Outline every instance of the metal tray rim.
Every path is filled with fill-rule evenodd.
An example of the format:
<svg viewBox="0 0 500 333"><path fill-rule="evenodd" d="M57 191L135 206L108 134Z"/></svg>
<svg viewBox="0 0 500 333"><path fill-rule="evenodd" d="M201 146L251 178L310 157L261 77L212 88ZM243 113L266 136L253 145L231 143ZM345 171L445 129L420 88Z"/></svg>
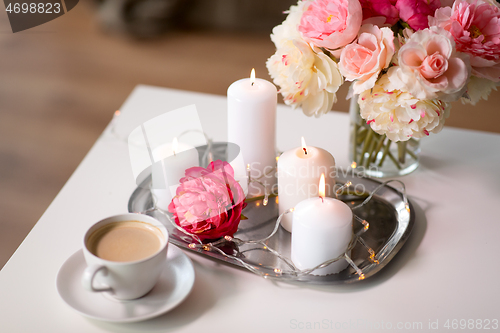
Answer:
<svg viewBox="0 0 500 333"><path fill-rule="evenodd" d="M362 269L365 279L377 273L390 262L394 256L398 253L410 235L415 222L415 211L410 200L408 200L410 211L406 219L401 216L406 214L402 210L397 211L395 206L391 204L391 200L386 200L387 196L390 196L392 200L395 200L394 195L401 198L401 194L397 189L387 184L381 193L373 197L388 202L395 209L398 216L398 224L396 229L387 240L382 249L375 256L379 263L370 263ZM335 277L337 274L323 276L311 275L293 280L297 281L316 284L327 284L350 283L359 281L358 276L354 274L349 275L347 279L340 279ZM171 237L170 242L181 248L227 264L243 268L243 266L236 260L232 260L219 254L196 249L189 248L189 243ZM128 204L128 210L131 212L138 211L136 205L140 198L151 196L147 185L151 180L150 176L143 181L143 183L131 194ZM378 186L381 182L372 178L365 177L354 175L351 177L344 177L345 173L339 172L340 177L338 181L343 182L349 180L355 185L360 183ZM272 271L271 269L264 266L259 269ZM149 207L142 207L141 213ZM402 200L397 203L401 204Z"/></svg>

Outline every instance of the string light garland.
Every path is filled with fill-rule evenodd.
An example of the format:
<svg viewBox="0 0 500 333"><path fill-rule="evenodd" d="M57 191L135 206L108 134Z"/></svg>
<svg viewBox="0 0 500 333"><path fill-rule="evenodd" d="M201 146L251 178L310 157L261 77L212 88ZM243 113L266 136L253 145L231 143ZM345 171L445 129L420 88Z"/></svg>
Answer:
<svg viewBox="0 0 500 333"><path fill-rule="evenodd" d="M148 213L155 210L161 213L172 225L176 229L192 238L188 247L193 250L199 249L203 251L217 252L224 257L235 260L248 270L264 278L270 279L289 280L298 280L303 277L309 275L313 275L314 271L328 266L340 260L346 260L354 270L358 276L358 280L363 280L365 276L362 271L354 262L350 257L349 253L357 243L361 244L367 251L369 255L368 260L374 264L379 264L375 252L365 241L362 236L370 227L369 222L356 215L355 211L370 202L375 194L380 190L392 182L396 182L400 184L402 188L401 193L405 204L405 208L409 213L409 206L404 183L398 180L388 180L378 186L372 191L368 195L363 202L356 206L352 207L354 220L361 224L362 228L358 232L354 233L348 246L343 254L322 263L312 268L301 270L296 267L290 259L278 251L270 247L265 242L275 235L279 228L281 220L284 215L293 213L294 208L289 209L279 216L275 222L272 232L264 238L255 240L245 240L227 235L217 241L204 244L197 236L186 231L177 225L172 219L170 213L157 208L155 198L153 200L154 207L142 213ZM231 243L238 247L251 244L260 246L261 249L274 255L286 265L288 269L284 271L283 269L276 267L272 269L275 275L264 272L235 255L228 254L219 248L228 244ZM337 197L350 187L353 183L347 182L339 188L336 192ZM254 181L249 178L248 183Z"/></svg>
<svg viewBox="0 0 500 333"><path fill-rule="evenodd" d="M189 243L188 247L193 250L198 250L217 253L226 258L234 260L249 271L267 279L290 280L299 280L305 276L312 275L314 271L328 266L340 260L345 260L354 270L358 276L358 280L366 279L363 272L350 257L349 253L359 242L369 253L368 260L374 264L379 264L376 253L365 241L362 236L370 227L369 222L355 214L355 211L369 203L375 194L390 183L395 182L401 185L400 193L407 212L409 213L410 209L404 183L398 180L389 180L382 183L369 193L362 203L351 208L354 220L363 227L353 234L351 240L344 253L335 258L330 259L312 268L301 270L296 267L290 259L278 251L270 247L266 242L276 234L279 228L281 220L284 215L293 213L294 207L279 215L270 234L263 238L255 240L245 240L227 235L214 242L203 243L197 235L188 232L176 224L170 213L157 207L157 197L151 192L153 204L152 208L139 212L143 214L150 214L156 211L162 214L173 227L186 236L183 240ZM258 245L259 247L243 251L263 250L273 255L284 263L288 269L284 270L278 267L272 268L274 275L265 272L237 256L226 253L220 248L229 244L234 244L237 248L244 245ZM275 196L261 180L277 170L273 168L259 178L251 178L250 165L247 165L247 185L254 183L262 186L265 190L264 196L247 199L249 201L262 200L262 205L267 206L270 196ZM197 130L190 130L180 133L179 137L191 132L198 132L205 136L207 147L201 159L210 163L213 159L213 142L204 132ZM116 111L110 125L110 133L121 141L125 141L117 135L115 128L120 111ZM348 190L352 183L347 181L335 192L337 197L345 192L351 194ZM308 154L305 148L303 153ZM355 168L356 164L350 167Z"/></svg>

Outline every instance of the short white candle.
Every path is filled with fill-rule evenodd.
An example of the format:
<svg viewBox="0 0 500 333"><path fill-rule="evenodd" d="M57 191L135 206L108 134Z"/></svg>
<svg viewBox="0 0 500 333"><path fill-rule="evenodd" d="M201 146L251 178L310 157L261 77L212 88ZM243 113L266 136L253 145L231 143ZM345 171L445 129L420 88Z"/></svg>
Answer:
<svg viewBox="0 0 500 333"><path fill-rule="evenodd" d="M192 167L199 166L199 156L198 152L193 146L182 143L178 143L175 137L173 142L162 145L153 150L152 154L155 162L152 167L152 191L157 200L157 207L163 210L168 210L168 206L175 195L181 178L185 177L185 170Z"/></svg>
<svg viewBox="0 0 500 333"><path fill-rule="evenodd" d="M335 179L336 175L335 160L329 152L323 149L306 145L304 138L302 138L302 146L286 151L278 158L278 184L279 206L279 215L307 198L318 197L318 184L322 173L327 175L326 192L327 197L335 197ZM290 232L292 231L292 216L285 214L280 222L284 229Z"/></svg>
<svg viewBox="0 0 500 333"><path fill-rule="evenodd" d="M245 165L250 165L251 178L257 178L269 172L271 174L261 180L270 188L276 183L274 170L276 166L275 135L275 130L277 99L277 89L273 84L265 80L256 78L252 69L252 77L239 80L230 85L227 92L228 102L228 141L239 146ZM249 189L249 196L263 195L266 191L259 184L251 183Z"/></svg>
<svg viewBox="0 0 500 333"><path fill-rule="evenodd" d="M335 258L345 253L352 237L352 211L346 204L339 200L325 197L308 198L296 205L293 214L293 219L291 249L291 258L295 266L301 270L313 268L322 263ZM337 273L349 266L345 259L340 260L326 267L313 271L312 274L317 275L324 275Z"/></svg>

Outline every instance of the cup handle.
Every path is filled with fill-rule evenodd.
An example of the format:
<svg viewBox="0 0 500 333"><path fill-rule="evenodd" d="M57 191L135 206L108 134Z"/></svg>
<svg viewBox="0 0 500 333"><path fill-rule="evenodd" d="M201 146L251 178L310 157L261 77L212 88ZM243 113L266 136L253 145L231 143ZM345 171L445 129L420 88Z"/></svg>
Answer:
<svg viewBox="0 0 500 333"><path fill-rule="evenodd" d="M101 288L95 288L93 285L93 281L95 276L98 272L102 270L103 275L106 276L108 272L108 270L106 266L100 265L91 265L93 266L88 266L85 270L82 277L82 284L85 289L89 291L96 292L111 292L112 288L108 286L105 286Z"/></svg>

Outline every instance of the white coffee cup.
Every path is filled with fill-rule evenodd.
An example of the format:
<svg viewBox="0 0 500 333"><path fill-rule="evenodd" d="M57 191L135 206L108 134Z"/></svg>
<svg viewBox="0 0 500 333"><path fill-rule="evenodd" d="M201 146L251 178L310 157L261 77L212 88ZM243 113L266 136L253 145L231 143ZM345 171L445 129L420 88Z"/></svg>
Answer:
<svg viewBox="0 0 500 333"><path fill-rule="evenodd" d="M168 246L168 232L163 224L157 220L147 215L131 213L114 216L101 220L88 229L83 240L83 250L85 259L88 266L85 270L82 279L82 284L85 289L94 292L105 292L118 300L129 300L141 297L148 293L155 286L166 263L166 257ZM122 228L122 234L126 228L138 226L142 230L137 235L136 231L128 232L126 240L121 242L125 250L131 253L130 239L139 238L143 240L143 237L138 237L144 232L148 238L152 235L158 237L159 245L155 241L146 243L155 245L153 250L139 241L135 246L141 251L143 247L148 248L149 254L142 258L128 259L127 254L118 260L122 261L103 259L97 255L104 256L102 251L98 253L97 244L103 244L104 236L99 236L108 233L112 229ZM111 244L120 244L119 241Z"/></svg>

